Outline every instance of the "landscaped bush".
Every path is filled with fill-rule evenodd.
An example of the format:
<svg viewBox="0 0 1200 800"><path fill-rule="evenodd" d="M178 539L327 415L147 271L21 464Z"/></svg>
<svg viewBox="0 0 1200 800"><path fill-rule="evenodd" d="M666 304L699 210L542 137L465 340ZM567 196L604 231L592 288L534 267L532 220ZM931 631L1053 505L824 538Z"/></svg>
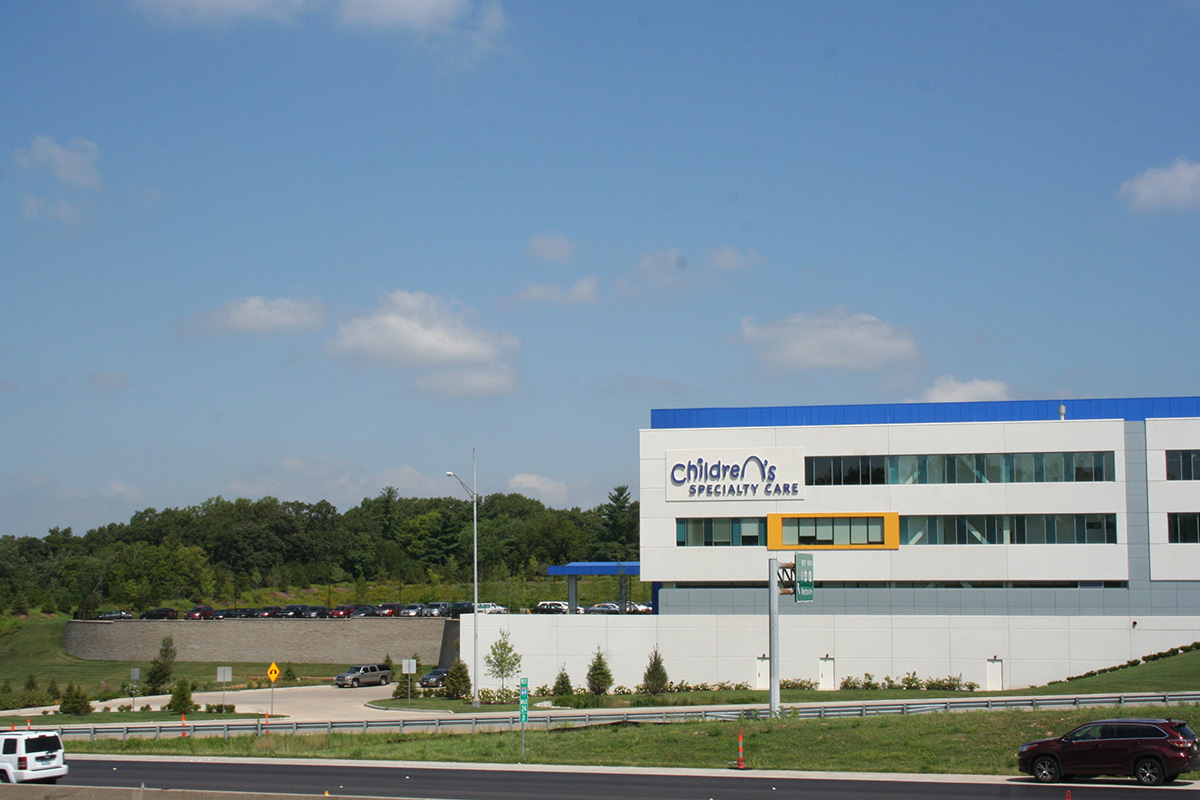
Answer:
<svg viewBox="0 0 1200 800"><path fill-rule="evenodd" d="M606 702L603 695L599 695L586 692L567 695L555 696L553 704L557 707L580 709L597 708L604 707Z"/></svg>
<svg viewBox="0 0 1200 800"><path fill-rule="evenodd" d="M508 704L517 703L520 699L518 690L514 688L504 688L500 689L479 689L479 698L482 704Z"/></svg>
<svg viewBox="0 0 1200 800"><path fill-rule="evenodd" d="M205 704L205 713L235 713L235 704Z"/></svg>
<svg viewBox="0 0 1200 800"><path fill-rule="evenodd" d="M807 679L780 679L780 688L788 690L807 690L809 691L818 689L818 682ZM742 684L737 688L742 688ZM749 688L747 684L744 688Z"/></svg>

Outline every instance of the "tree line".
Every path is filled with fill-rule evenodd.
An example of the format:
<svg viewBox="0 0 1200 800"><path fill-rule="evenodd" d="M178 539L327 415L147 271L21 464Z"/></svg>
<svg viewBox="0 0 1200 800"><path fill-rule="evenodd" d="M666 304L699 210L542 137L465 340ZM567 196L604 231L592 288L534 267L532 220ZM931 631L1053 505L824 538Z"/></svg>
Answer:
<svg viewBox="0 0 1200 800"><path fill-rule="evenodd" d="M0 610L24 611L33 608L88 616L104 606L119 606L139 611L162 604L191 603L271 587L284 591L362 580L436 584L469 581L472 565L472 502L454 498L405 498L389 487L342 513L327 501L313 502L212 498L195 507L139 510L128 522L111 523L76 537L70 528L53 528L43 537L0 535ZM545 575L546 567L580 560L631 561L638 559L638 502L631 499L627 485L611 490L607 502L590 509L555 509L516 493L480 495L478 510L480 580L529 580Z"/></svg>

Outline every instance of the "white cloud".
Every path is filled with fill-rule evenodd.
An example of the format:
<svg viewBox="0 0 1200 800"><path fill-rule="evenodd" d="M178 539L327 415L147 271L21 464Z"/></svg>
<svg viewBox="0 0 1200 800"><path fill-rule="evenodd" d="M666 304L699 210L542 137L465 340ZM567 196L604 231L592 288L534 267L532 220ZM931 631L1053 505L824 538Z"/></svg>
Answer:
<svg viewBox="0 0 1200 800"><path fill-rule="evenodd" d="M570 263L574 256L575 246L574 242L565 235L557 234L546 234L539 236L531 237L527 246L528 253L537 259L553 263L564 264Z"/></svg>
<svg viewBox="0 0 1200 800"><path fill-rule="evenodd" d="M764 261L753 248L743 254L734 248L726 246L720 246L709 254L708 263L711 268L720 272L742 272L761 265Z"/></svg>
<svg viewBox="0 0 1200 800"><path fill-rule="evenodd" d="M34 196L28 195L21 198L21 212L23 218L31 220L42 218L49 218L69 225L77 222L82 216L81 210L74 205L60 198L54 201L46 201Z"/></svg>
<svg viewBox="0 0 1200 800"><path fill-rule="evenodd" d="M177 23L222 24L246 20L261 20L277 22L288 22L320 5L312 0L133 0L134 4L149 13Z"/></svg>
<svg viewBox="0 0 1200 800"><path fill-rule="evenodd" d="M844 307L838 306L816 314L800 313L759 326L750 316L742 320L738 336L740 342L754 349L758 360L771 367L783 369L828 369L873 370L911 364L920 358L918 349L911 333L866 313L851 313Z"/></svg>
<svg viewBox="0 0 1200 800"><path fill-rule="evenodd" d="M461 22L472 11L472 2L468 0L341 0L341 18L344 23L375 28L396 28L420 32L442 32Z"/></svg>
<svg viewBox="0 0 1200 800"><path fill-rule="evenodd" d="M91 373L88 377L89 384L95 389L103 391L119 389L124 388L129 385L129 381L128 377L125 373L117 371L111 371L107 372L99 372Z"/></svg>
<svg viewBox="0 0 1200 800"><path fill-rule="evenodd" d="M195 321L193 328L210 333L270 334L319 329L324 324L325 312L320 303L286 298L268 299L258 296L253 296L233 300Z"/></svg>
<svg viewBox="0 0 1200 800"><path fill-rule="evenodd" d="M565 289L555 284L545 284L531 283L517 296L517 300L522 300L560 304L575 305L596 303L598 296L598 289L599 283L596 277L589 276L581 279L570 287Z"/></svg>
<svg viewBox="0 0 1200 800"><path fill-rule="evenodd" d="M115 480L111 480L103 495L109 498L115 498L127 500L136 500L142 498L142 493L134 488L125 485Z"/></svg>
<svg viewBox="0 0 1200 800"><path fill-rule="evenodd" d="M398 290L389 294L374 312L339 324L337 333L326 343L326 352L335 356L392 367L427 370L412 381L416 390L429 395L453 397L508 394L516 389L516 373L506 359L521 346L519 338L506 332L488 332L472 325L469 311L436 295Z"/></svg>
<svg viewBox="0 0 1200 800"><path fill-rule="evenodd" d="M1133 211L1174 210L1187 210L1200 207L1200 164L1180 158L1169 166L1150 168L1123 183L1119 195L1127 199Z"/></svg>
<svg viewBox="0 0 1200 800"><path fill-rule="evenodd" d="M539 500L546 505L561 507L566 506L568 495L568 488L567 484L543 476L526 473L522 473L513 476L508 481L508 487L511 491Z"/></svg>
<svg viewBox="0 0 1200 800"><path fill-rule="evenodd" d="M952 375L943 375L936 379L933 386L927 389L919 399L924 402L962 402L1011 400L1010 388L1004 381L976 379L961 382Z"/></svg>
<svg viewBox="0 0 1200 800"><path fill-rule="evenodd" d="M461 368L436 371L414 378L413 385L416 390L427 395L443 397L458 397L504 395L514 393L517 383L516 374L512 367L506 364L495 364L473 368Z"/></svg>
<svg viewBox="0 0 1200 800"><path fill-rule="evenodd" d="M50 136L38 135L27 149L18 150L15 157L18 165L25 169L40 167L48 170L61 182L87 189L100 189L103 183L96 165L99 155L98 146L93 142L80 138L73 139L68 145L58 145Z"/></svg>
<svg viewBox="0 0 1200 800"><path fill-rule="evenodd" d="M678 248L670 248L665 250L652 253L643 253L639 257L637 266L640 274L654 284L663 285L675 283L688 268L688 260Z"/></svg>

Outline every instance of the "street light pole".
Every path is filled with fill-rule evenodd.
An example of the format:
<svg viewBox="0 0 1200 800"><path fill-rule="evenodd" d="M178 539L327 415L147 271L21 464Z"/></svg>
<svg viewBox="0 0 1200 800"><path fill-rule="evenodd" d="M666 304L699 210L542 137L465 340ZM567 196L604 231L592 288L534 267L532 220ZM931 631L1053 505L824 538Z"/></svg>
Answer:
<svg viewBox="0 0 1200 800"><path fill-rule="evenodd" d="M446 472L447 476L455 478L472 499L473 509L473 580L474 590L472 612L473 640L472 695L472 705L475 709L480 707L478 686L479 676L479 633L478 624L479 586L478 557L478 496L477 492L476 449L472 448L472 486L468 487L466 483L453 472Z"/></svg>

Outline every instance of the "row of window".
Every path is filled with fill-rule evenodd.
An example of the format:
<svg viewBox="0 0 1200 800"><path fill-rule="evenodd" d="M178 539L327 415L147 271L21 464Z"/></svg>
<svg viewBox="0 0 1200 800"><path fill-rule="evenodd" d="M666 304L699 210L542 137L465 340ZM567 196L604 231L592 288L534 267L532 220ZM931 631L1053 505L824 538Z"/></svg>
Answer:
<svg viewBox="0 0 1200 800"><path fill-rule="evenodd" d="M1171 481L1182 480L1200 480L1200 450L1175 450L1166 452L1167 480Z"/></svg>
<svg viewBox="0 0 1200 800"><path fill-rule="evenodd" d="M817 590L828 589L1035 589L1128 589L1128 581L815 581L814 586ZM685 589L766 589L767 582L732 582L677 582L666 588Z"/></svg>
<svg viewBox="0 0 1200 800"><path fill-rule="evenodd" d="M1078 482L1112 481L1116 480L1114 452L1105 452L911 455L813 456L805 458L805 481L808 486L836 485L873 485Z"/></svg>
<svg viewBox="0 0 1200 800"><path fill-rule="evenodd" d="M1021 515L921 515L900 517L900 545L1035 544L1117 544L1116 514L1068 514L1050 515L1028 514ZM884 517L786 517L782 520L783 546L855 546L882 545L884 541ZM678 547L722 546L766 546L766 518L729 518L685 519L676 519ZM1200 542L1200 514L1172 514L1172 542ZM1176 529L1183 538L1176 538Z"/></svg>
<svg viewBox="0 0 1200 800"><path fill-rule="evenodd" d="M1027 515L959 515L901 516L900 521L900 545L1041 544L1117 544L1116 514L1070 514L1048 515L1031 514Z"/></svg>

